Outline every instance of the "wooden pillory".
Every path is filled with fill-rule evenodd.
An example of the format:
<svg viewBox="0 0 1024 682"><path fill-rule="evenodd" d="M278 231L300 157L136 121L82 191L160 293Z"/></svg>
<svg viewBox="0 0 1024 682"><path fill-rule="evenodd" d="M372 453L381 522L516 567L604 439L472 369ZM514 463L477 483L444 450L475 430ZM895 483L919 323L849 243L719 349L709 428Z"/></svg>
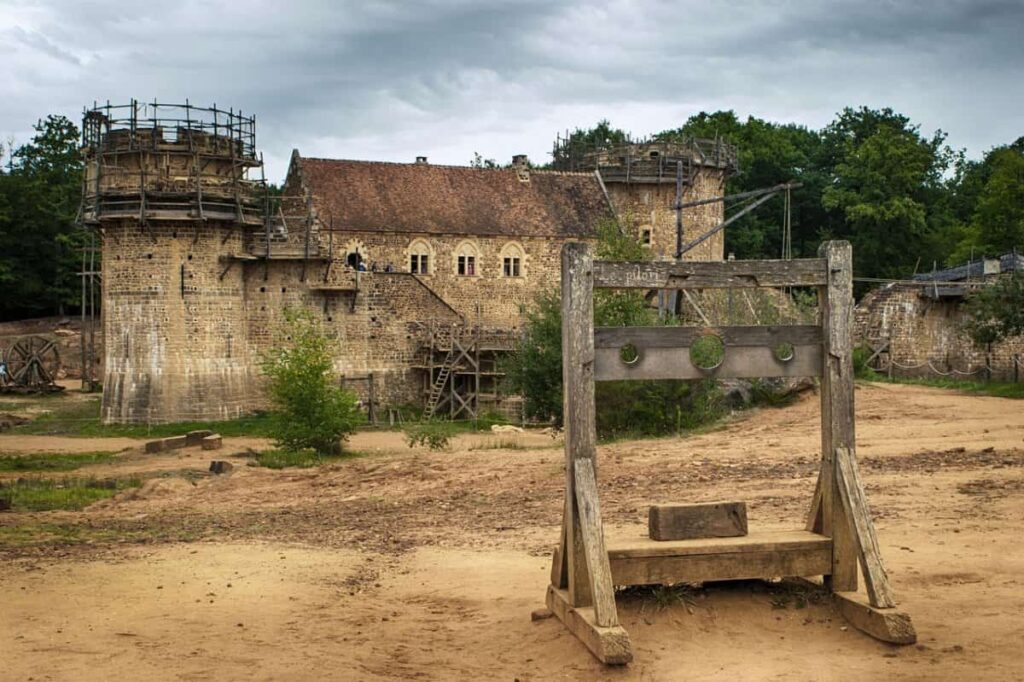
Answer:
<svg viewBox="0 0 1024 682"><path fill-rule="evenodd" d="M888 643L911 643L917 640L908 616L896 611L857 469L854 438L854 393L851 336L852 308L852 252L848 242L827 242L819 249L819 258L777 261L594 263L587 244L567 243L562 252L563 365L566 471L565 507L560 542L555 550L547 602L550 609L601 661L612 665L632 661L632 648L628 634L618 622L614 586L690 583L745 579L822 576L841 613L857 628ZM820 376L822 449L821 466L808 520L803 530L746 533L746 518L742 518L742 536L660 541L641 537L622 545L606 546L596 483L595 380L787 377ZM747 287L817 287L820 312L819 325L711 328L661 327L597 328L593 326L593 288L676 289L743 288ZM698 338L711 335L721 338L725 354L715 368L701 369L690 360L689 348ZM867 590L867 604L857 593L859 563ZM790 350L782 356L772 350L782 344Z"/></svg>

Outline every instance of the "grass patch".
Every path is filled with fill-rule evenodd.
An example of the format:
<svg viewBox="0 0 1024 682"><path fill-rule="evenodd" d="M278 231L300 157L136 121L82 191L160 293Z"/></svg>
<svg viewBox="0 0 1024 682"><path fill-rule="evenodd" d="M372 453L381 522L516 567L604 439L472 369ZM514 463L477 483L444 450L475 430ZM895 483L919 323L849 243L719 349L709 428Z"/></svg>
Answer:
<svg viewBox="0 0 1024 682"><path fill-rule="evenodd" d="M137 478L109 479L95 479L65 478L63 479L21 479L0 485L0 499L6 500L14 511L80 510L99 500L111 497L123 490L141 485L141 480Z"/></svg>
<svg viewBox="0 0 1024 682"><path fill-rule="evenodd" d="M1024 382L1017 383L1011 382L995 382L961 381L942 378L909 378L911 377L889 379L881 375L868 380L878 382L917 385L953 390L978 395L1016 399L1024 399Z"/></svg>
<svg viewBox="0 0 1024 682"><path fill-rule="evenodd" d="M114 452L99 451L99 452L69 454L65 453L47 454L31 454L23 455L15 453L0 453L0 471L71 471L87 465L108 462L115 456Z"/></svg>
<svg viewBox="0 0 1024 682"><path fill-rule="evenodd" d="M298 468L310 468L350 458L357 455L353 453L326 456L320 455L311 449L297 450L275 449L258 452L254 456L251 465L273 469Z"/></svg>
<svg viewBox="0 0 1024 682"><path fill-rule="evenodd" d="M108 437L157 438L178 435L194 430L209 429L226 437L237 436L271 437L271 415L267 413L257 413L226 421L196 421L161 424L121 424L103 425L100 420L100 398L68 400L62 403L55 402L48 405L50 411L41 414L30 422L14 428L11 432L36 435L55 435L75 437Z"/></svg>
<svg viewBox="0 0 1024 682"><path fill-rule="evenodd" d="M481 443L472 448L478 450L516 450L539 449L546 449L549 447L554 447L554 445L550 446L530 448L517 439L499 439L494 441Z"/></svg>

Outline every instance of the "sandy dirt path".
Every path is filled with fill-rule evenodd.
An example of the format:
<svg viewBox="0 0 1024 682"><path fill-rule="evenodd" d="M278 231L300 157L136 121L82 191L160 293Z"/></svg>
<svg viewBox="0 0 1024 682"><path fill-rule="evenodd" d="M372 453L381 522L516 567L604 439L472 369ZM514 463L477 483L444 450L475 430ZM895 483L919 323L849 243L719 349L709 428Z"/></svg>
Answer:
<svg viewBox="0 0 1024 682"><path fill-rule="evenodd" d="M319 469L274 471L239 466L229 477L163 480L80 513L0 514L0 530L75 528L78 545L1 543L0 663L10 679L100 680L130 670L140 679L548 680L803 679L1022 679L1024 662L1018 651L1024 632L1024 550L1019 540L1024 516L1024 408L1020 402L910 386L864 385L857 388L859 458L886 563L901 607L914 616L919 644L897 649L855 632L825 604L777 608L780 596L764 583L721 584L693 591L691 603L662 606L650 598L620 598L620 617L634 641L636 661L625 669L603 669L555 618L531 623L529 611L542 606L551 548L557 538L563 474L559 449L494 449L494 442L462 443L450 452L433 453L380 443L380 452ZM817 402L810 396L792 407L748 413L718 431L688 438L621 442L601 446L600 486L608 536L641 532L647 503L657 500L746 499L752 529L799 527L806 512L818 464Z"/></svg>

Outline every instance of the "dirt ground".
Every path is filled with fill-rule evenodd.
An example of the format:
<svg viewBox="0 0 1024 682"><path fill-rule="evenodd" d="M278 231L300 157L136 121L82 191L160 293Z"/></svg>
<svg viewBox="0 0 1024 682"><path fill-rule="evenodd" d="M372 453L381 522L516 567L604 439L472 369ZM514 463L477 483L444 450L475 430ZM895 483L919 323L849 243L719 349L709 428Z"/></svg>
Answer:
<svg viewBox="0 0 1024 682"><path fill-rule="evenodd" d="M462 436L450 452L409 450L398 433L360 433L350 445L364 455L318 469L275 471L245 466L246 449L266 445L254 439L230 439L217 456L237 464L230 476L160 476L83 512L0 513L0 679L106 680L118 674L135 679L229 680L312 679L542 680L809 679L1024 679L1019 647L1024 639L1024 410L1021 402L912 386L869 384L857 388L858 454L883 553L901 608L912 615L920 640L915 646L895 647L874 641L849 626L824 603L797 604L779 586L756 582L711 584L672 604L636 594L619 598L620 617L633 640L636 660L626 668L604 669L555 618L531 622L529 612L542 606L551 548L557 539L563 480L561 444L539 434ZM752 529L800 528L813 490L818 457L817 398L809 395L793 406L742 413L722 429L682 439L626 441L601 446L599 478L607 534L611 537L645 533L646 506L652 502L745 499ZM125 455L78 472L103 476L205 469L211 454L192 450L147 456L128 438ZM3 436L0 451L102 450L93 440Z"/></svg>

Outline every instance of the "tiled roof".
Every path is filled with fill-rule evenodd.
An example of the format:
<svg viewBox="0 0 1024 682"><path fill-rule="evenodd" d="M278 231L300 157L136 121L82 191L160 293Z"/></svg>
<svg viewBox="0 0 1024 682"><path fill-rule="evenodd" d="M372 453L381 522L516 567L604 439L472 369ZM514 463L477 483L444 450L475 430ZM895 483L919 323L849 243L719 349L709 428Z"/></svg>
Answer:
<svg viewBox="0 0 1024 682"><path fill-rule="evenodd" d="M515 169L479 169L470 167L306 158L293 156L305 185L312 192L315 206L322 221L333 220L335 229L361 231L386 231L413 233L520 236L592 236L599 222L611 215L599 182L593 173L573 173L530 170L528 182L521 181Z"/></svg>

